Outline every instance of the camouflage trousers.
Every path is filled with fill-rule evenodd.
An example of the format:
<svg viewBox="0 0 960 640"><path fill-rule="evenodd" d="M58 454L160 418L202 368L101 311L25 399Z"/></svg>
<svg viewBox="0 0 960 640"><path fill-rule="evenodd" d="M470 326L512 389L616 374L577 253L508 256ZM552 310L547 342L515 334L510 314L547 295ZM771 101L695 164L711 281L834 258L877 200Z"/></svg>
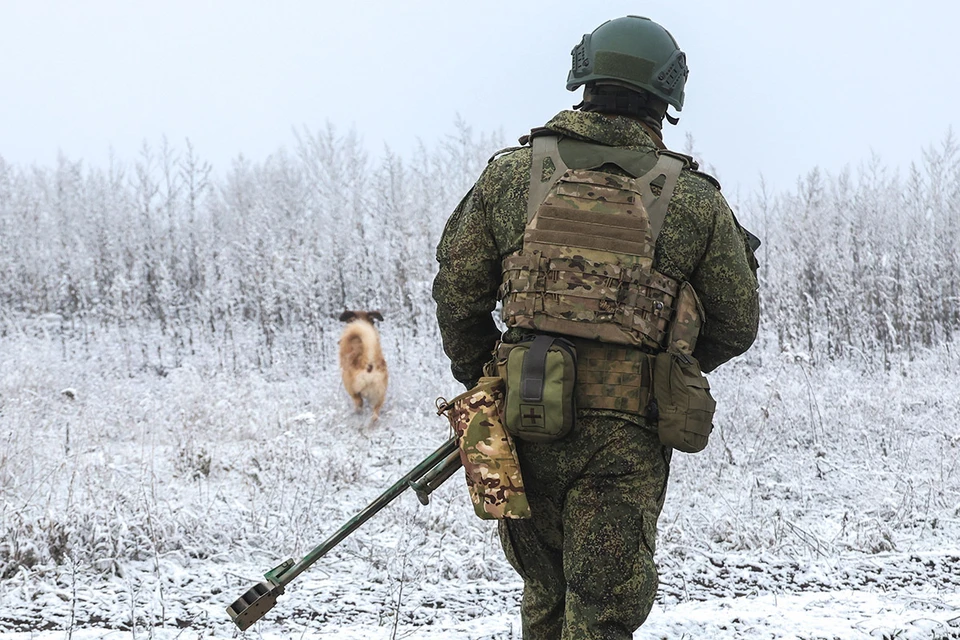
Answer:
<svg viewBox="0 0 960 640"><path fill-rule="evenodd" d="M531 519L499 521L499 533L506 557L525 582L521 610L524 640L629 640L651 611L658 586L658 576L654 561L656 524L663 504L672 449L663 447L654 431L615 417L581 414L575 431L561 441L544 444L518 442L518 454L532 514Z"/></svg>

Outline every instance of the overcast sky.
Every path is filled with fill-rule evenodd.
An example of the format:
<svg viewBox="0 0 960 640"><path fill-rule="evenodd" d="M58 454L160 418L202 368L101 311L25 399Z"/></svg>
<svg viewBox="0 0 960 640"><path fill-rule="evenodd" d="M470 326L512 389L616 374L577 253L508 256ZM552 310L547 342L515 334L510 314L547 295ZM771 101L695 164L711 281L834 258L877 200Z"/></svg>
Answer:
<svg viewBox="0 0 960 640"><path fill-rule="evenodd" d="M178 147L188 137L200 155L222 170L240 153L257 162L294 141L294 128L320 129L330 123L344 132L354 128L375 155L386 145L405 155L421 140L428 146L452 130L457 113L480 133L502 130L508 142L580 100L564 88L572 47L604 20L630 14L649 16L669 29L687 54L691 71L680 126L667 128L667 144L682 151L687 131L728 190L754 191L761 174L773 188L787 188L816 165L831 171L857 166L876 152L887 165L904 167L920 157L921 148L941 142L950 126L960 126L960 1L916 0L912 2L841 0L780 3L766 0L624 2L575 0L458 2L454 0L267 1L0 0L0 155L9 163L53 165L58 154L103 166L111 148L120 160L133 161L144 139L155 147L164 135Z"/></svg>

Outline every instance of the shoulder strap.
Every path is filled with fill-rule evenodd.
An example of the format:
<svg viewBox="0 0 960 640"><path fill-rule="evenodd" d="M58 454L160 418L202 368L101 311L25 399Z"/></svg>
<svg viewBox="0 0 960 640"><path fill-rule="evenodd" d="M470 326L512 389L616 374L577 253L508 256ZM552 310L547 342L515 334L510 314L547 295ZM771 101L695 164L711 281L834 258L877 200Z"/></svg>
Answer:
<svg viewBox="0 0 960 640"><path fill-rule="evenodd" d="M541 135L532 138L532 158L530 174L530 185L527 212L527 225L532 220L536 212L546 197L550 189L559 177L566 171L567 167L561 158L557 145L558 137ZM546 177L546 158L551 158L553 165L553 171Z"/></svg>
<svg viewBox="0 0 960 640"><path fill-rule="evenodd" d="M637 183L642 186L642 202L648 214L652 239L655 241L665 220L668 205L675 189L681 172L685 165L684 161L671 155L659 154L658 160L653 169L636 179ZM659 196L654 195L651 184L662 176L664 180Z"/></svg>

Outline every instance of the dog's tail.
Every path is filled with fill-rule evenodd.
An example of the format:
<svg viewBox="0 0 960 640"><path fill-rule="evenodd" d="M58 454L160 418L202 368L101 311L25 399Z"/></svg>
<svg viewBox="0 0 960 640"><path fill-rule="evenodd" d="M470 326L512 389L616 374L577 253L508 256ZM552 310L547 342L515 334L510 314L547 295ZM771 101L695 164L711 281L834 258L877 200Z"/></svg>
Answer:
<svg viewBox="0 0 960 640"><path fill-rule="evenodd" d="M341 358L344 365L349 367L355 371L362 371L373 372L374 369L383 371L386 366L381 350L379 337L374 327L366 322L354 322L347 329L341 339Z"/></svg>
<svg viewBox="0 0 960 640"><path fill-rule="evenodd" d="M365 352L366 351L363 337L357 331L350 331L343 336L341 346L341 356L343 360L343 364L354 370L364 367L366 361Z"/></svg>

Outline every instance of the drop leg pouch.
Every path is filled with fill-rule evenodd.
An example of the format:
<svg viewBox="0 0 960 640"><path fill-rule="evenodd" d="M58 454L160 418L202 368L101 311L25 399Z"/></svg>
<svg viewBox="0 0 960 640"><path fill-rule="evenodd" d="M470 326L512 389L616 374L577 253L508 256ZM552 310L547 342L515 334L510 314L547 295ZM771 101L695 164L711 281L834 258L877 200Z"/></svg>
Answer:
<svg viewBox="0 0 960 640"><path fill-rule="evenodd" d="M514 442L501 423L499 405L503 403L504 387L502 379L498 377L482 377L474 388L441 405L440 412L445 414L454 430L460 450L460 456L465 472L468 490L477 516L483 519L517 519L530 517L530 508L526 496Z"/></svg>

